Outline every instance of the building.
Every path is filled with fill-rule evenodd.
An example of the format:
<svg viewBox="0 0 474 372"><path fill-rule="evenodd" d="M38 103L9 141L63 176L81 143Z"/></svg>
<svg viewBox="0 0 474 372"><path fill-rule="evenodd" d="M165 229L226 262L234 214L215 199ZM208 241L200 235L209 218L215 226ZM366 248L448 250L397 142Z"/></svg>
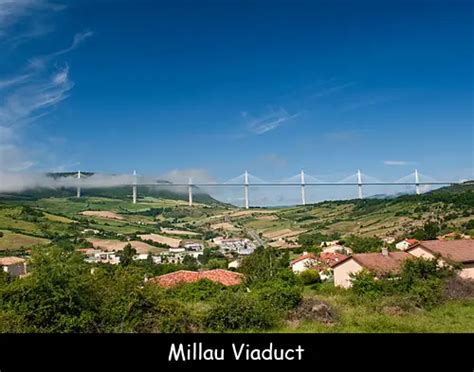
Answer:
<svg viewBox="0 0 474 372"><path fill-rule="evenodd" d="M349 255L353 253L352 249L339 244L335 244L333 245L322 247L322 252L325 253L340 253L345 255Z"/></svg>
<svg viewBox="0 0 474 372"><path fill-rule="evenodd" d="M185 252L185 248L183 247L170 247L169 250L170 253L181 253Z"/></svg>
<svg viewBox="0 0 474 372"><path fill-rule="evenodd" d="M220 249L223 253L230 252L235 252L242 255L248 255L252 253L256 248L254 243L248 239L244 238L232 238L228 239L216 238L212 241L218 245Z"/></svg>
<svg viewBox="0 0 474 372"><path fill-rule="evenodd" d="M304 252L303 255L300 256L290 262L290 266L293 272L296 273L300 273L307 270L312 267L316 265L318 263L316 254Z"/></svg>
<svg viewBox="0 0 474 372"><path fill-rule="evenodd" d="M158 284L163 287L172 287L177 285L196 282L200 280L207 279L226 286L232 286L241 284L244 278L242 274L231 271L220 269L213 270L209 270L200 272L182 270L148 279L150 283Z"/></svg>
<svg viewBox="0 0 474 372"><path fill-rule="evenodd" d="M415 239L404 239L396 244L395 247L399 250L405 251L411 247L419 243L419 241Z"/></svg>
<svg viewBox="0 0 474 372"><path fill-rule="evenodd" d="M382 241L388 244L391 244L395 242L395 238L390 236L388 237L386 237L382 238Z"/></svg>
<svg viewBox="0 0 474 372"><path fill-rule="evenodd" d="M459 276L466 279L474 279L474 240L468 239L463 239L461 240L438 240L422 241L408 249L407 252L413 256L431 259L438 257L441 264L448 264L452 263L461 265L461 271L459 272Z"/></svg>
<svg viewBox="0 0 474 372"><path fill-rule="evenodd" d="M26 260L22 258L18 257L8 256L10 257L0 257L0 266L4 272L8 273L11 277L19 277L24 275L27 273Z"/></svg>
<svg viewBox="0 0 474 372"><path fill-rule="evenodd" d="M438 240L454 240L464 239L468 239L472 238L468 235L455 232L453 232L440 236L437 237Z"/></svg>
<svg viewBox="0 0 474 372"><path fill-rule="evenodd" d="M89 263L99 263L116 264L120 263L120 258L115 252L111 252L94 249L88 248L86 249L79 249L78 251L82 252L86 256L85 261Z"/></svg>
<svg viewBox="0 0 474 372"><path fill-rule="evenodd" d="M334 284L339 287L348 288L352 286L352 276L358 273L364 269L374 273L378 277L382 277L399 272L404 262L414 256L406 252L388 252L388 248L383 248L382 252L355 254L337 263L333 266L334 278Z"/></svg>
<svg viewBox="0 0 474 372"><path fill-rule="evenodd" d="M229 269L233 268L231 269L238 269L241 265L241 260L239 259L235 259L237 260L234 260L230 262L229 262L228 267Z"/></svg>
<svg viewBox="0 0 474 372"><path fill-rule="evenodd" d="M348 256L344 254L336 252L322 252L318 257L318 262L330 268L334 266L338 263L346 259Z"/></svg>
<svg viewBox="0 0 474 372"><path fill-rule="evenodd" d="M319 273L321 280L327 280L333 277L333 267L338 263L346 259L348 256L340 253L323 252L317 256L317 263L313 266L309 268L315 270Z"/></svg>
<svg viewBox="0 0 474 372"><path fill-rule="evenodd" d="M339 244L339 240L334 240L332 241L324 241L320 243L320 246L321 248Z"/></svg>
<svg viewBox="0 0 474 372"><path fill-rule="evenodd" d="M203 251L204 249L204 245L198 242L190 241L184 241L186 240L182 241L180 245L187 251L192 251L196 252Z"/></svg>

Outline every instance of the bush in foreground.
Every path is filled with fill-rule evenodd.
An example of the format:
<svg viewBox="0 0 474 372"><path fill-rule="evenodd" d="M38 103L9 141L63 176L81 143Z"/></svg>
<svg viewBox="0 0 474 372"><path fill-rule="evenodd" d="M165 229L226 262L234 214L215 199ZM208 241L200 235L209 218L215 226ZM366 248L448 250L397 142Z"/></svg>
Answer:
<svg viewBox="0 0 474 372"><path fill-rule="evenodd" d="M249 296L242 292L233 293L231 292L225 292L216 300L205 317L204 321L204 325L209 328L216 331L239 330L266 330L278 325L279 313L266 303L259 300L258 298Z"/></svg>

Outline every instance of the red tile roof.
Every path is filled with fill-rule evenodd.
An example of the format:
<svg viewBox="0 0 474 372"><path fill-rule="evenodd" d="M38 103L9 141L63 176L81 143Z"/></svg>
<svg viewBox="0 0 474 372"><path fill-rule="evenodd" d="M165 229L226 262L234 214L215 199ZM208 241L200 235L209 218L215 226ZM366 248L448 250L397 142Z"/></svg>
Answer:
<svg viewBox="0 0 474 372"><path fill-rule="evenodd" d="M348 257L345 255L340 253L322 252L319 256L319 260L321 261L330 267L331 267L338 263L346 259Z"/></svg>
<svg viewBox="0 0 474 372"><path fill-rule="evenodd" d="M436 240L422 241L417 245L410 248L408 252L418 247L421 247L433 254L438 254L446 260L452 261L460 263L474 263L474 240L470 239L464 239L460 240Z"/></svg>
<svg viewBox="0 0 474 372"><path fill-rule="evenodd" d="M410 246L416 244L417 244L420 242L416 239L405 239L405 240Z"/></svg>
<svg viewBox="0 0 474 372"><path fill-rule="evenodd" d="M222 269L214 269L216 270L211 270L199 272L182 270L152 278L149 281L164 287L171 287L179 284L192 283L203 279L207 279L227 286L240 285L244 277L242 274Z"/></svg>
<svg viewBox="0 0 474 372"><path fill-rule="evenodd" d="M307 259L310 259L317 260L317 256L312 253L308 253L298 257L295 259L291 261L290 266L294 265L295 264L300 261Z"/></svg>
<svg viewBox="0 0 474 372"><path fill-rule="evenodd" d="M11 257L4 257L0 258L0 266L6 266L24 263L27 260L23 259L24 258L9 256Z"/></svg>
<svg viewBox="0 0 474 372"><path fill-rule="evenodd" d="M381 253L367 253L355 254L352 256L346 258L346 259L335 264L333 267L339 266L340 264L349 260L349 259L353 259L360 265L366 269L375 273L378 275L386 275L390 273L395 273L400 270L402 265L407 259L414 258L414 256L404 251L398 252L391 252L386 256Z"/></svg>

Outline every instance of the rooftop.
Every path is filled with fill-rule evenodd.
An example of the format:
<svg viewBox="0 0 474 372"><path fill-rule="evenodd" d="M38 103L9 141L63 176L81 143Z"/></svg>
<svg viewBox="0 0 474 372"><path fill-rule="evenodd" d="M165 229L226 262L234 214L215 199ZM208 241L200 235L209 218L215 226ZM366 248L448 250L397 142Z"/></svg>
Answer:
<svg viewBox="0 0 474 372"><path fill-rule="evenodd" d="M244 277L242 274L222 269L216 269L214 270L209 270L200 272L183 270L151 278L149 281L164 287L171 287L179 284L192 283L203 279L207 279L227 286L240 285Z"/></svg>
<svg viewBox="0 0 474 372"><path fill-rule="evenodd" d="M0 260L0 266L7 266L11 265L20 264L26 262L25 258L24 260L23 258L10 256L11 257L1 257Z"/></svg>
<svg viewBox="0 0 474 372"><path fill-rule="evenodd" d="M434 254L439 254L443 258L447 260L456 262L461 263L474 263L474 240L470 239L464 239L460 240L437 240L421 241L418 245L411 247L408 251L412 250L418 247L421 247Z"/></svg>
<svg viewBox="0 0 474 372"><path fill-rule="evenodd" d="M373 253L367 253L355 254L335 264L333 267L335 267L348 260L352 259L360 265L370 271L372 271L379 275L386 275L390 273L394 273L398 272L401 268L402 264L408 259L413 258L413 256L406 252L401 251L399 252L389 252L387 256L379 252Z"/></svg>
<svg viewBox="0 0 474 372"><path fill-rule="evenodd" d="M304 254L291 261L290 265L292 266L292 265L296 264L296 263L306 259L311 259L315 260L318 258L312 253L306 253L308 254Z"/></svg>

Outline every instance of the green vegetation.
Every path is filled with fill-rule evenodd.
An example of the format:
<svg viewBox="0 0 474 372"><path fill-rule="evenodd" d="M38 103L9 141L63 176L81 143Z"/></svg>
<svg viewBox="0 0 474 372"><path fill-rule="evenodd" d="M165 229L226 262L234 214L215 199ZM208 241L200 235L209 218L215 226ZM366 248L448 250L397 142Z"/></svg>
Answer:
<svg viewBox="0 0 474 372"><path fill-rule="evenodd" d="M32 248L28 266L32 274L22 279L13 279L2 273L0 277L0 332L224 332L228 331L283 332L474 332L474 287L455 281L451 271L440 268L432 261L411 260L398 276L377 280L369 273L359 273L351 290L339 289L321 279L316 271L310 270L295 276L288 267L290 260L303 251L319 252L321 243L336 240L353 249L355 253L380 251L385 237L427 239L451 232L454 239L474 234L474 191L471 185L445 188L421 195L407 195L396 198L337 201L285 208L242 211L214 201L202 201L191 208L172 194L168 200L161 195L143 193L138 204L131 204L129 190L117 190L111 194L94 191L79 199L71 197L71 190L61 190L53 195L49 189L35 194L0 199L0 255L28 256ZM150 233L176 238L197 240L204 245L204 252L197 259L187 255L181 264L154 264L152 254L146 260L134 261L135 250L129 244L120 253L121 265L87 264L76 249L91 247L90 239L106 239L119 241L140 240L138 235ZM241 286L227 287L207 280L165 289L144 279L180 270L225 268L237 255L223 255L210 240L216 236L260 238L265 246L242 259L239 271L245 275L245 281ZM84 211L112 212L124 219L82 215ZM298 244L296 248L281 250L269 246L270 242ZM174 235L160 230L164 227L189 231L195 235ZM213 229L212 224L234 225L234 230ZM160 252L168 248L165 244L149 241Z"/></svg>

